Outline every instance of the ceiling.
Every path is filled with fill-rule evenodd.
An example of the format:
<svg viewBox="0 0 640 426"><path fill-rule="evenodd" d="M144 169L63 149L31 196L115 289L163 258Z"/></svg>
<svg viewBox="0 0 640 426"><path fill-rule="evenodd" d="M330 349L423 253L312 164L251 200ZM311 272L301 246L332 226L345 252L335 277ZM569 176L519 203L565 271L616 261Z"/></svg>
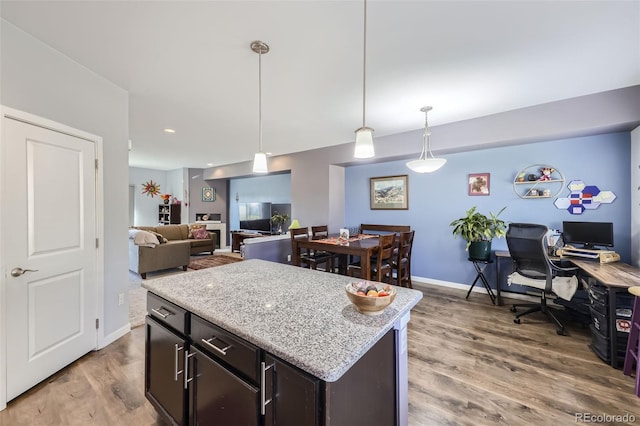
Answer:
<svg viewBox="0 0 640 426"><path fill-rule="evenodd" d="M363 125L363 1L173 1L0 1L1 17L129 92L130 166L158 169L203 168L251 160L258 147L258 55L248 47L253 40L263 40L272 50L262 57L262 113L264 150L276 155L353 142L355 130ZM425 121L421 106L433 105L429 118L431 126L479 117L505 111L640 84L640 1L436 1L368 0L367 13L366 125L375 129L374 138L421 128ZM164 133L165 128L176 129L174 134Z"/></svg>

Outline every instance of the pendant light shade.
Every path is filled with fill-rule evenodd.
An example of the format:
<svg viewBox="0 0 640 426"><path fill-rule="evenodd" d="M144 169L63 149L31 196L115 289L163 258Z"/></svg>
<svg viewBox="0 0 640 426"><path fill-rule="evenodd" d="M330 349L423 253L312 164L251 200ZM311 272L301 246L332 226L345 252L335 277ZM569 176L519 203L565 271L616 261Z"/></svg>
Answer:
<svg viewBox="0 0 640 426"><path fill-rule="evenodd" d="M433 108L430 106L425 106L420 110L425 113L425 129L423 135L423 145L421 154L419 159L408 162L406 164L409 169L418 173L428 173L433 172L441 168L445 164L447 160L443 158L435 158L431 152L430 143L430 135L431 133L428 124L428 117L427 119L428 112Z"/></svg>
<svg viewBox="0 0 640 426"><path fill-rule="evenodd" d="M268 169L266 153L262 150L262 105L261 72L261 55L269 52L269 46L265 43L261 41L253 41L250 46L252 51L258 54L259 58L259 71L258 75L259 91L259 151L254 155L253 168L253 173L268 173Z"/></svg>
<svg viewBox="0 0 640 426"><path fill-rule="evenodd" d="M366 112L366 38L367 5L366 0L364 0L364 24L363 63L363 95L362 118L363 123L361 127L355 131L356 135L354 154L354 157L360 159L371 158L375 156L375 152L373 142L373 129L366 126L365 122Z"/></svg>
<svg viewBox="0 0 640 426"><path fill-rule="evenodd" d="M268 173L267 158L265 153L263 152L258 152L254 154L253 167L253 173Z"/></svg>
<svg viewBox="0 0 640 426"><path fill-rule="evenodd" d="M372 158L375 154L372 135L373 133L373 129L368 127L362 127L355 131L356 135L354 155L355 158Z"/></svg>

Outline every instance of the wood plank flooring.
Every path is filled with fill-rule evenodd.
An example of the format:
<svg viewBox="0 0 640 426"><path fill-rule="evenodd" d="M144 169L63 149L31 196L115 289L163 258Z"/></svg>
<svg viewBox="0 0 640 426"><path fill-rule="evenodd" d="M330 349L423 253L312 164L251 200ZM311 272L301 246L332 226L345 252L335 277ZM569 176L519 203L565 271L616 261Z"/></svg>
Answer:
<svg viewBox="0 0 640 426"><path fill-rule="evenodd" d="M412 312L409 327L409 424L413 426L434 425L575 425L577 413L615 416L629 414L636 418L628 424L640 424L640 399L634 396L634 380L601 361L588 348L590 333L588 328L565 321L569 336L557 336L554 327L543 315L524 316L521 325L515 325L508 306L494 307L484 293L472 293L468 301L464 301L465 291L423 286L425 297ZM154 425L163 424L143 394L144 358L144 327L139 327L103 350L89 354L9 403L7 409L0 413L0 426L65 425ZM610 420L598 424L625 424L625 422Z"/></svg>

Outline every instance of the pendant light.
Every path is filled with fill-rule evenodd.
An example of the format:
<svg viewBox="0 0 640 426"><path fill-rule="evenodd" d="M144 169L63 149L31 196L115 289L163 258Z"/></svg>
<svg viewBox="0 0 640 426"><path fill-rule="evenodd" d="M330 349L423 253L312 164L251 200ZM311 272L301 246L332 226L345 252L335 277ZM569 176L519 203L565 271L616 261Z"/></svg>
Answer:
<svg viewBox="0 0 640 426"><path fill-rule="evenodd" d="M354 154L354 158L372 158L375 154L373 142L373 133L374 129L367 127L365 123L366 109L366 30L367 2L364 0L364 32L363 55L363 100L362 115L363 123L361 127L355 131L356 135Z"/></svg>
<svg viewBox="0 0 640 426"><path fill-rule="evenodd" d="M253 169L253 173L268 173L267 159L266 154L263 150L262 145L262 95L261 72L261 56L269 52L269 46L265 43L261 41L253 41L250 46L252 51L258 54L259 58L259 76L258 80L259 84L259 150L254 154Z"/></svg>
<svg viewBox="0 0 640 426"><path fill-rule="evenodd" d="M428 112L433 108L430 106L426 106L420 109L425 113L425 129L423 135L423 145L421 154L419 159L406 163L407 167L413 171L420 173L428 173L433 172L441 168L445 164L447 160L443 158L436 158L434 157L430 147L430 135L431 133L428 124Z"/></svg>

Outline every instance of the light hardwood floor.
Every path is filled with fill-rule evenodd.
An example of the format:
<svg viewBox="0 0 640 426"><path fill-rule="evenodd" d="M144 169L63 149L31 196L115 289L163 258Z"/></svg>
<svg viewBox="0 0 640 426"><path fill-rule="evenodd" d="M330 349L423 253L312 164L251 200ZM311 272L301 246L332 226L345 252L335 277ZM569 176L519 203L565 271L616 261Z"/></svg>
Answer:
<svg viewBox="0 0 640 426"><path fill-rule="evenodd" d="M566 322L569 336L556 336L555 327L542 316L524 317L521 325L514 324L508 306L498 307L491 305L486 294L473 293L468 301L464 300L464 291L425 286L425 297L412 312L409 327L409 424L413 426L432 425L563 425L576 424L576 413L612 416L630 414L635 416L635 424L640 424L640 399L634 396L634 380L599 360L588 348L590 337L588 328ZM0 412L0 426L42 425L152 425L161 424L157 415L143 395L144 355L144 327L137 327L129 334L103 350L89 354L8 404L7 410ZM599 424L624 424L624 422L607 421Z"/></svg>

